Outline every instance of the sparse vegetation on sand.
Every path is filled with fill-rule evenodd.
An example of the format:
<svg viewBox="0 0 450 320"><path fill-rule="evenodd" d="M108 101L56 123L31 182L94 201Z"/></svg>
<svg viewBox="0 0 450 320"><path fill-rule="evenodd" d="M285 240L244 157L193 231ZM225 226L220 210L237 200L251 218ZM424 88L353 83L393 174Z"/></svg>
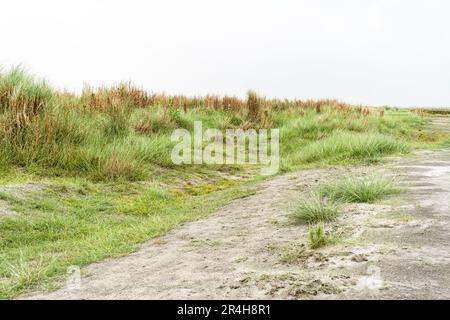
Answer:
<svg viewBox="0 0 450 320"><path fill-rule="evenodd" d="M331 200L325 198L317 194L311 194L311 196L304 200L299 203L293 212L292 216L295 221L299 223L316 223L321 222L330 221L334 220L337 216L339 211L339 207L338 203Z"/></svg>
<svg viewBox="0 0 450 320"><path fill-rule="evenodd" d="M371 203L388 195L399 193L402 190L396 186L393 180L385 177L373 176L355 177L357 176L348 176L337 180L323 183L308 197L299 202L291 214L295 222L302 224L308 223L319 225L310 227L310 244L313 249L322 247L330 242L323 232L323 223L335 220L344 203Z"/></svg>
<svg viewBox="0 0 450 320"><path fill-rule="evenodd" d="M367 159L377 159L383 155L397 153L405 153L409 151L410 147L407 143L390 136L377 133L362 133L336 132L334 135L310 144L303 149L303 154L300 159L307 163L320 161L325 162L337 162Z"/></svg>
<svg viewBox="0 0 450 320"><path fill-rule="evenodd" d="M108 88L85 88L80 95L60 91L16 68L9 71L0 72L0 190L3 202L13 214L0 218L0 298L10 298L37 287L50 286L72 265L82 266L109 257L131 252L139 243L165 232L178 224L201 217L233 199L252 193L244 187L259 178L254 167L246 165L194 165L174 166L170 157L173 144L169 137L176 127L192 131L194 120L201 120L204 128L280 128L281 172L316 166L378 160L383 155L408 152L414 145L415 133L426 121L421 115L405 110L370 108L350 105L333 100L306 101L296 100L266 99L250 92L247 99L225 96L190 97L148 93L127 83ZM332 219L336 213L334 204L318 202L303 208L299 216L311 222Z"/></svg>
<svg viewBox="0 0 450 320"><path fill-rule="evenodd" d="M310 227L309 232L310 247L313 249L317 249L325 246L331 241L325 233L325 228L323 224L324 223L319 223L318 225Z"/></svg>
<svg viewBox="0 0 450 320"><path fill-rule="evenodd" d="M392 179L374 176L358 177L351 176L339 180L326 183L321 186L319 191L322 196L327 197L336 201L363 203L370 203L380 199L385 196L400 192L400 188L396 187Z"/></svg>

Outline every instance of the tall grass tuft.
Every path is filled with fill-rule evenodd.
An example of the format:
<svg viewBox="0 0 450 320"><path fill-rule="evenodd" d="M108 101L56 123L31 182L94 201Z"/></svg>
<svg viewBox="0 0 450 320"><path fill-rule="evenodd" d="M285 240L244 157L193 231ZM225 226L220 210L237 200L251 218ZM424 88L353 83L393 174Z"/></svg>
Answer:
<svg viewBox="0 0 450 320"><path fill-rule="evenodd" d="M317 194L312 194L309 198L300 202L292 214L292 218L298 223L315 223L334 220L338 216L339 206L336 202L325 198Z"/></svg>
<svg viewBox="0 0 450 320"><path fill-rule="evenodd" d="M381 177L369 176L367 177L347 177L343 179L325 184L320 187L320 194L331 199L337 201L367 203L373 202L387 195L398 193L400 189L394 185L393 179L390 179Z"/></svg>
<svg viewBox="0 0 450 320"><path fill-rule="evenodd" d="M9 121L9 127L3 128L5 130L14 131L15 134L22 129L30 125L34 119L44 108L50 104L53 96L52 91L44 81L37 81L32 77L28 75L20 68L15 68L4 74L0 73L0 112L3 116L3 121Z"/></svg>
<svg viewBox="0 0 450 320"><path fill-rule="evenodd" d="M325 233L324 228L325 230L324 225L323 223L319 223L318 225L310 227L309 232L310 247L313 249L317 249L326 246L330 241Z"/></svg>
<svg viewBox="0 0 450 320"><path fill-rule="evenodd" d="M247 102L248 116L250 120L254 122L258 121L261 111L262 107L261 102L261 98L253 91L249 91L247 94Z"/></svg>
<svg viewBox="0 0 450 320"><path fill-rule="evenodd" d="M318 161L329 160L339 161L357 159L355 160L366 159L373 159L384 155L396 153L405 153L409 151L410 147L406 142L394 137L377 133L358 133L341 131L343 132L337 132L324 139L313 142L303 148L301 159L306 163Z"/></svg>
<svg viewBox="0 0 450 320"><path fill-rule="evenodd" d="M80 98L82 103L90 108L101 111L105 111L114 106L121 105L128 105L142 108L151 105L154 97L143 90L139 88L132 86L131 83L123 83L109 88L103 87L96 89L86 86L84 87Z"/></svg>

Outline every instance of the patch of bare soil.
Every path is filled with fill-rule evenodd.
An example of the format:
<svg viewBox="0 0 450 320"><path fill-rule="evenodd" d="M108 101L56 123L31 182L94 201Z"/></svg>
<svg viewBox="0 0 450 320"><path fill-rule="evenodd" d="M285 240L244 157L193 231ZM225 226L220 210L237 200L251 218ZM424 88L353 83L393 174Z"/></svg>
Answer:
<svg viewBox="0 0 450 320"><path fill-rule="evenodd" d="M46 183L38 183L30 182L28 183L16 184L0 185L0 192L16 197L21 198L25 198L27 194L42 191L46 187ZM10 206L7 201L0 199L0 219L13 216L17 214Z"/></svg>
<svg viewBox="0 0 450 320"><path fill-rule="evenodd" d="M12 216L16 214L10 207L6 201L0 200L0 219L7 217L8 217Z"/></svg>
<svg viewBox="0 0 450 320"><path fill-rule="evenodd" d="M254 196L236 200L207 218L180 226L164 236L151 240L131 255L91 265L86 270L79 287L67 287L51 293L38 293L24 298L39 299L271 299L404 298L450 298L450 238L450 154L447 150L419 154L413 158L403 159L383 168L358 167L311 170L284 175L262 183ZM306 197L317 184L351 173L361 175L374 171L379 174L395 176L408 190L401 195L376 204L348 204L336 222L327 224L326 230L338 236L335 243L320 250L310 250L308 243L308 226L293 225L288 214L299 199Z"/></svg>
<svg viewBox="0 0 450 320"><path fill-rule="evenodd" d="M45 189L48 185L48 183L44 182L29 182L25 183L18 183L14 184L0 185L0 192L8 194L15 197L21 198L25 198L27 194L29 194L39 192Z"/></svg>

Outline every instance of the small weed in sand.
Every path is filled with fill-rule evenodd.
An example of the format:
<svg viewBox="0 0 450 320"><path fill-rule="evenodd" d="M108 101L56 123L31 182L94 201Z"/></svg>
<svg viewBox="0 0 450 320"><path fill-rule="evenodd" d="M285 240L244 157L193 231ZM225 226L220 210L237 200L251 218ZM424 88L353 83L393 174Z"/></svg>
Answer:
<svg viewBox="0 0 450 320"><path fill-rule="evenodd" d="M384 196L397 193L401 190L393 184L394 183L392 179L369 176L362 178L348 177L341 180L325 184L320 187L320 195L336 201L340 201L356 203L370 203L380 199Z"/></svg>
<svg viewBox="0 0 450 320"><path fill-rule="evenodd" d="M330 242L328 237L325 233L323 224L319 224L316 226L311 226L309 230L310 247L313 249L317 249L325 246Z"/></svg>
<svg viewBox="0 0 450 320"><path fill-rule="evenodd" d="M319 195L313 194L306 200L300 203L293 213L292 216L295 221L299 223L315 223L325 221L330 221L335 219L338 213L339 207L337 203L332 200L327 199Z"/></svg>

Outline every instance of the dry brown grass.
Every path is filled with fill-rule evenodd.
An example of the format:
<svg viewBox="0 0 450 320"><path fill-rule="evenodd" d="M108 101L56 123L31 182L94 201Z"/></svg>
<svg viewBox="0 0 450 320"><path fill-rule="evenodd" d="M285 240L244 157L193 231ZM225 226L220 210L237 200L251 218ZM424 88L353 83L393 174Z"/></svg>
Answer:
<svg viewBox="0 0 450 320"><path fill-rule="evenodd" d="M136 107L145 107L153 104L153 96L141 89L134 86L129 83L124 83L110 88L102 87L96 90L88 86L84 88L81 95L81 99L84 104L96 110L104 111L108 109L112 106L121 105L128 105Z"/></svg>
<svg viewBox="0 0 450 320"><path fill-rule="evenodd" d="M102 165L100 166L101 170L97 174L96 178L103 180L123 178L131 180L135 180L136 176L136 168L135 164L119 156L117 153L113 152L111 156L104 159Z"/></svg>
<svg viewBox="0 0 450 320"><path fill-rule="evenodd" d="M251 121L257 121L261 111L262 105L262 100L255 92L251 91L248 92L247 102L248 116Z"/></svg>
<svg viewBox="0 0 450 320"><path fill-rule="evenodd" d="M226 111L235 112L247 113L248 118L256 121L265 110L305 109L314 110L318 113L322 112L324 107L331 107L341 112L347 113L352 106L333 99L307 100L303 100L295 99L291 100L285 99L266 99L259 96L251 90L245 100L234 96L223 96L213 95L197 96L169 95L164 93L154 94L149 93L128 83L124 83L110 88L103 87L96 89L86 86L81 95L81 100L84 105L99 111L106 111L113 106L126 104L132 107L162 106L172 108L180 108L186 113L188 110L198 108L205 108L218 110L222 109ZM370 110L365 107L359 106L361 115L365 116L370 114ZM71 94L63 92L66 102Z"/></svg>
<svg viewBox="0 0 450 320"><path fill-rule="evenodd" d="M5 81L0 89L0 112L7 111L9 118L16 130L19 130L31 124L33 118L37 116L42 109L48 104L51 99L51 92L47 87L43 85L40 87L28 87L24 86L20 87L13 83L8 83Z"/></svg>

